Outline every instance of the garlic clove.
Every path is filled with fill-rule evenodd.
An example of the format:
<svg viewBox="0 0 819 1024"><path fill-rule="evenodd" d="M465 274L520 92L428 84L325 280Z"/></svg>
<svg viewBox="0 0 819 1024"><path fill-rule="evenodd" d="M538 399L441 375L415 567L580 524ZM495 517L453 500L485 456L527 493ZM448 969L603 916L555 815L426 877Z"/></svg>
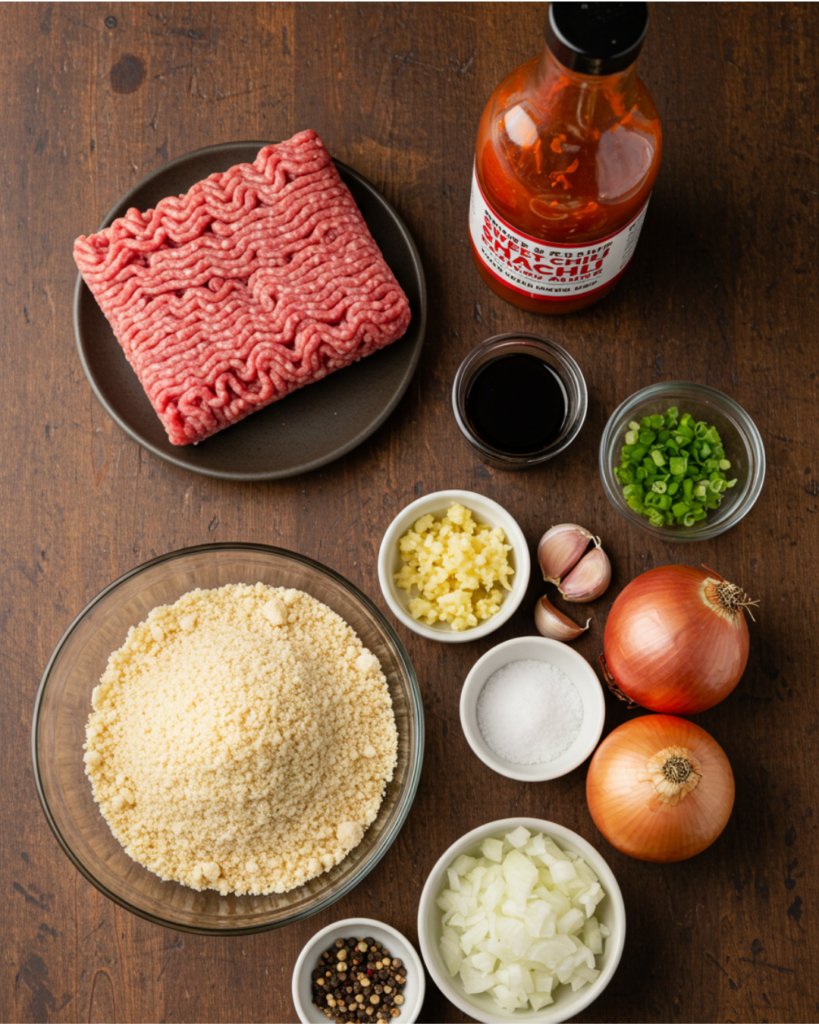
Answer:
<svg viewBox="0 0 819 1024"><path fill-rule="evenodd" d="M570 570L579 560L593 536L589 531L576 524L567 523L552 527L543 536L538 544L537 558L545 581L558 584L564 574Z"/></svg>
<svg viewBox="0 0 819 1024"><path fill-rule="evenodd" d="M607 588L611 579L611 563L600 545L599 538L595 538L595 548L583 557L559 586L560 593L567 601L579 603L589 602L601 596Z"/></svg>
<svg viewBox="0 0 819 1024"><path fill-rule="evenodd" d="M544 595L537 603L535 607L535 625L541 635L558 641L567 642L575 639L583 632L588 629L591 619L589 618L584 627L579 626L557 609L549 601Z"/></svg>

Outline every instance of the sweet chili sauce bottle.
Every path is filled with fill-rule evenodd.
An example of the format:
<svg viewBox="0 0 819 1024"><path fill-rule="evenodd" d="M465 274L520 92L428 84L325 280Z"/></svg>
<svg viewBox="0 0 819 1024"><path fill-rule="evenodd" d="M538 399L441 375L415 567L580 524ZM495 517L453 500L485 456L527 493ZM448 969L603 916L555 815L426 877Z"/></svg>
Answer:
<svg viewBox="0 0 819 1024"><path fill-rule="evenodd" d="M662 139L658 112L647 89L634 70L647 28L648 10L646 3L551 3L544 53L514 70L496 89L485 108L479 127L470 206L470 233L473 256L484 281L502 298L525 309L545 313L573 312L596 302L611 290L628 264L635 249L661 159Z"/></svg>

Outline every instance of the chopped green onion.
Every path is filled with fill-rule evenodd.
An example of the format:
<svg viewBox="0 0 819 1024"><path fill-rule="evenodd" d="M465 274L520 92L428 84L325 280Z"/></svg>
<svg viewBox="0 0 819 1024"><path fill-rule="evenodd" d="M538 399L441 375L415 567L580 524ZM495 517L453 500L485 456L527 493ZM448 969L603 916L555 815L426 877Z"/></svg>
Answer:
<svg viewBox="0 0 819 1024"><path fill-rule="evenodd" d="M726 480L726 471L731 468L731 462L726 456L718 430L704 421L695 421L690 413L679 414L678 408L671 406L664 415L651 414L629 422L621 452L621 465L614 470L628 507L658 527L671 526L691 527L705 519L709 511L718 508L726 491L737 484L737 479Z"/></svg>

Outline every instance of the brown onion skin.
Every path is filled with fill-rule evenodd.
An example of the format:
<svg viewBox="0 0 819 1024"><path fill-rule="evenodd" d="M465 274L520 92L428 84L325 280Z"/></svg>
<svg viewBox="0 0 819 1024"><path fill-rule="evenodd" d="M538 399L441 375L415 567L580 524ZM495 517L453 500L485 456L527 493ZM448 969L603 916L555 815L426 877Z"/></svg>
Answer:
<svg viewBox="0 0 819 1024"><path fill-rule="evenodd" d="M732 621L717 612L705 596L705 581L717 578L713 573L698 568L676 565L655 568L642 574L628 584L614 602L605 627L604 650L607 667L618 688L635 703L650 710L672 714L693 715L715 706L735 688L746 667L749 651L749 633L742 609ZM673 667L668 664L669 657L678 662Z"/></svg>
<svg viewBox="0 0 819 1024"><path fill-rule="evenodd" d="M711 735L693 722L670 715L648 715L630 720L616 729L600 744L591 761L586 788L589 809L596 826L609 842L621 852L636 859L660 863L676 862L696 855L712 844L723 831L731 815L735 794L734 778L727 756ZM686 747L695 755L702 769L702 776L696 788L675 806L658 802L652 783L638 778L649 757L671 745Z"/></svg>

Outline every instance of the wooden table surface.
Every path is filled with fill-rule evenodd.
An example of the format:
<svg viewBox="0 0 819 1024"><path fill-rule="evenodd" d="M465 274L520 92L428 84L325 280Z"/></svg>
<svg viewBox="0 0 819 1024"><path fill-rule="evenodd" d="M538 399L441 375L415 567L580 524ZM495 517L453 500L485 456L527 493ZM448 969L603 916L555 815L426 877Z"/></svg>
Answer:
<svg viewBox="0 0 819 1024"><path fill-rule="evenodd" d="M635 259L615 293L582 313L547 319L511 308L487 289L471 263L467 238L467 212L476 127L483 106L498 80L541 49L546 4L111 4L0 5L0 77L4 84L0 213L4 243L0 311L7 432L2 448L0 655L2 689L0 871L4 903L0 1008L3 1021L292 1021L290 977L298 952L314 931L340 917L366 915L390 922L415 940L418 897L430 866L454 839L483 822L516 814L547 818L579 832L602 851L622 884L630 923L624 957L611 987L578 1019L620 1021L805 1021L819 1016L816 850L819 821L816 656L819 478L816 371L817 92L819 8L808 4L656 4L639 68L661 111L665 157ZM696 720L719 740L733 765L738 789L733 817L716 845L689 862L661 867L631 860L612 849L593 826L584 797L585 765L554 783L520 785L489 772L469 750L458 723L459 686L474 660L497 641L533 632L533 603L543 589L534 579L520 612L489 639L462 645L435 645L398 626L421 681L427 724L426 762L414 806L399 838L368 878L334 907L298 925L248 938L191 937L149 924L111 904L77 873L54 841L36 798L29 748L33 701L47 658L71 620L102 587L146 559L184 546L222 541L263 541L306 554L345 575L387 612L375 575L378 542L395 513L416 496L445 487L472 488L502 502L518 520L532 546L553 522L580 521L601 534L614 566L613 583L576 648L594 662L609 606L624 584L647 567L676 562L711 565L760 600L747 671L733 696ZM122 193L169 159L209 144L257 138L280 139L307 127L317 129L332 152L380 187L409 225L424 262L429 289L429 329L417 375L391 418L362 447L321 470L282 482L246 485L192 476L143 451L104 413L82 373L72 332L73 239L95 227ZM614 407L635 390L666 378L703 382L733 395L759 424L769 467L761 500L742 523L715 541L681 547L648 539L618 517L603 495L595 464L601 432ZM591 402L586 426L570 451L539 469L516 475L482 465L456 431L448 397L456 368L470 348L491 334L518 329L544 333L570 350L586 374ZM464 1021L430 983L422 1021ZM607 731L629 714L607 695Z"/></svg>

